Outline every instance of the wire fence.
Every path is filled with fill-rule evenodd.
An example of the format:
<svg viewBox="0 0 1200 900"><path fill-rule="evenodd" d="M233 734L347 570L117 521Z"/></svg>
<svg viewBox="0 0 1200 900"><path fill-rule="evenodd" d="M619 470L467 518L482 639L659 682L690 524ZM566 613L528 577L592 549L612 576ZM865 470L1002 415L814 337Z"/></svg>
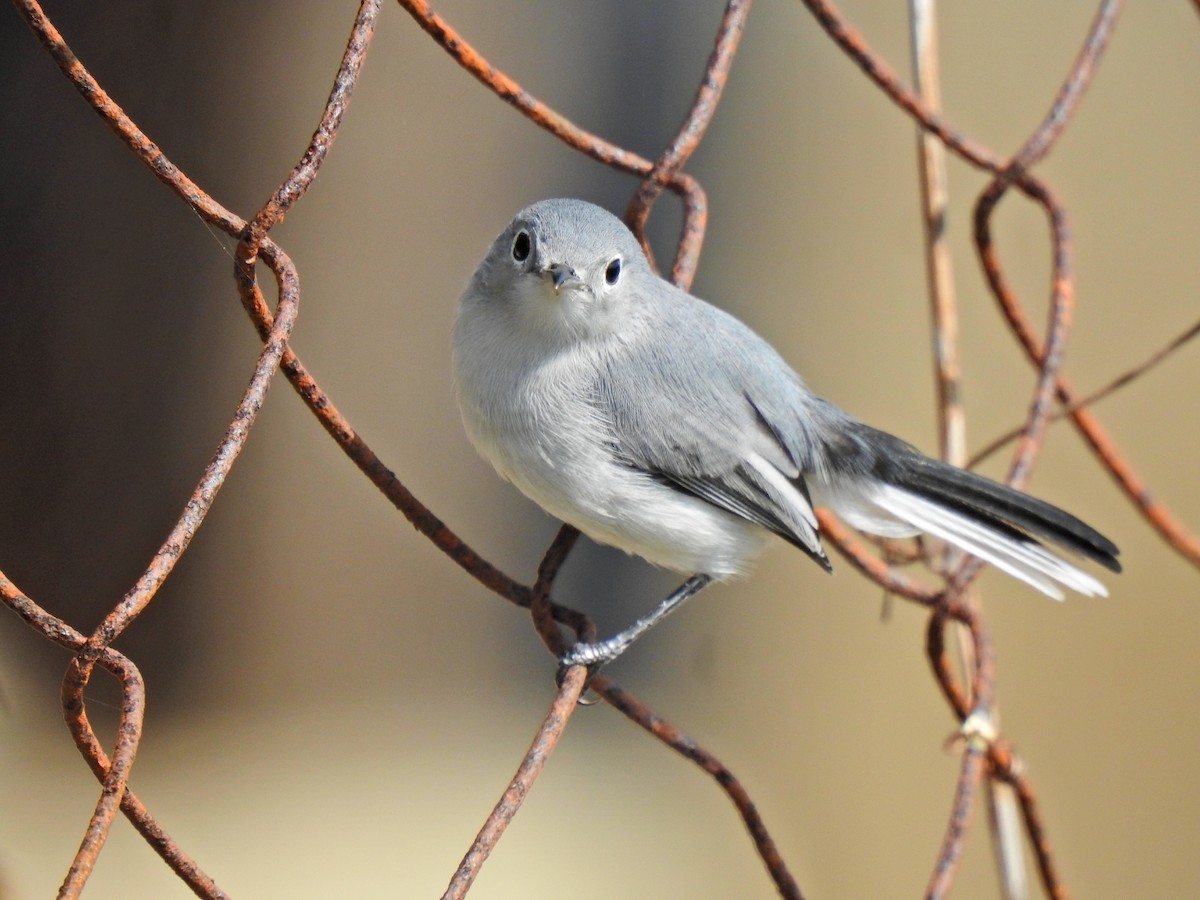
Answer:
<svg viewBox="0 0 1200 900"><path fill-rule="evenodd" d="M1067 131L1113 38L1122 3L1101 2L1075 59L1039 124L1015 154L1004 156L959 129L940 112L934 12L913 0L914 89L910 87L833 6L814 0L803 0L819 26L889 100L922 130L920 161L942 453L956 464L975 464L986 454L1007 452L1009 484L1025 485L1055 417L1068 419L1089 451L1164 545L1193 565L1200 565L1200 543L1165 500L1154 494L1092 408L1097 400L1129 386L1197 335L1195 324L1142 364L1112 375L1110 384L1086 395L1067 378L1062 363L1076 308L1075 271L1068 209L1057 191L1034 171ZM118 603L90 630L57 617L0 573L0 597L37 634L73 653L62 684L62 708L74 742L102 787L59 896L78 897L96 865L117 815L124 815L186 885L202 897L227 895L128 787L143 734L146 686L135 662L112 647L170 580L255 427L268 387L281 373L341 450L419 533L496 596L527 611L546 648L558 656L576 639L594 640L597 630L587 617L552 598L557 575L579 535L566 525L548 549L532 585L513 578L482 556L414 495L353 427L290 344L301 295L296 265L270 234L313 185L346 117L382 9L379 0L361 2L319 123L300 160L258 211L245 219L230 211L165 155L78 58L36 1L13 0L34 35L83 98L143 166L211 226L237 239L235 281L240 300L262 343L251 378L216 451L169 534ZM1018 834L995 828L999 880L1008 896L1019 896L1024 853L1031 851L1045 893L1064 897L1067 888L1048 841L1047 824L1025 766L998 727L994 640L975 588L978 563L945 557L931 544L871 544L822 511L822 532L854 568L887 592L927 609L926 654L936 684L961 727L955 746L960 765L941 845L918 850L934 856L926 894L945 897L955 883L966 838L979 825L981 804L988 806L992 821L1019 821ZM570 148L633 178L626 220L640 237L664 191L678 196L684 219L669 277L686 289L696 274L709 216L705 187L685 170L720 104L751 8L750 0L728 0L691 108L667 146L652 160L586 130L524 89L423 1L399 0L414 22L484 88ZM1037 374L1022 426L969 459L965 438L956 303L946 248L945 153L990 177L974 203L973 236L980 268L1015 341ZM779 896L801 897L802 889L743 783L712 753L602 673L589 683L594 694L711 778L740 818ZM445 897L465 896L567 728L586 685L582 668L567 671L521 765L450 879ZM1010 279L993 237L994 212L1005 196L1022 195L1044 214L1053 269L1044 334L1039 332ZM113 674L122 688L116 744L105 748L90 721L85 693L97 667ZM277 299L272 309L259 282L260 262L271 274Z"/></svg>

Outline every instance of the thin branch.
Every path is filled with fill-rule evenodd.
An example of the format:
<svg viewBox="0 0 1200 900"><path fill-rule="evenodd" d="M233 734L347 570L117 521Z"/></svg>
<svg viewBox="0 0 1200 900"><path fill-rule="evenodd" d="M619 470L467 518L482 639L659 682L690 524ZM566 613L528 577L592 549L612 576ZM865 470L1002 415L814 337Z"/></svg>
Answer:
<svg viewBox="0 0 1200 900"><path fill-rule="evenodd" d="M1127 370L1091 393L1078 399L1072 404L1056 411L1050 415L1048 422L1053 423L1067 418L1074 413L1087 407L1091 407L1132 383L1166 360L1200 333L1200 321L1198 321L1142 362ZM1022 432L1022 427L1016 427L995 438L982 448L976 451L966 464L967 469L975 467L1019 437Z"/></svg>
<svg viewBox="0 0 1200 900"><path fill-rule="evenodd" d="M932 345L936 383L939 443L942 459L961 467L967 457L966 418L961 393L961 366L959 358L959 329L953 269L946 227L948 196L945 147L936 137L923 129L918 130L918 150L921 208L925 239L925 254L932 326ZM940 111L940 69L938 60L937 17L934 0L910 0L911 48L915 83L922 99L930 110Z"/></svg>

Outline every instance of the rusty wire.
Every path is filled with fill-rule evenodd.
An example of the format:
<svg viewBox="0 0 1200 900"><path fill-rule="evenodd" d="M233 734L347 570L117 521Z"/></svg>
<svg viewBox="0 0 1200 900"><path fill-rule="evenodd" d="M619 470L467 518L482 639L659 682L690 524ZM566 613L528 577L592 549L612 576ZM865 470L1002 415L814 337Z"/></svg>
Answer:
<svg viewBox="0 0 1200 900"><path fill-rule="evenodd" d="M1019 434L1007 480L1016 487L1025 484L1040 451L1063 358L1074 307L1073 273L1066 210L1048 187L1028 171L1052 149L1080 104L1111 34L1122 3L1102 1L1083 46L1047 115L1018 152L1001 167L977 199L974 218L976 247L992 293L1005 311L1020 305L1005 281L991 236L990 219L1003 196L1014 184L1046 210L1052 236L1052 283L1046 344L1037 360L1039 373L1026 421ZM966 834L976 792L983 778L986 745L969 740L965 748L950 821L926 896L941 897L949 891ZM961 418L961 406L954 387L956 335L954 318L942 309L935 291L935 339L943 449L964 452L961 440L954 440ZM977 684L988 683L986 694L970 691L974 708L995 711L989 683L995 663L978 655L987 632L972 624L964 661L976 668ZM941 628L936 611L930 622L930 656L937 678L961 718L966 715L965 704L957 701L944 655L936 651ZM974 618L981 614L965 589L982 566L978 560L964 560L951 578L953 597L961 597ZM1050 894L1060 893L1061 884L1045 843L1033 841L1043 883ZM1020 852L997 833L997 847L1006 873L1021 865ZM927 211L926 237L932 251L941 234L930 225L932 211ZM931 251L931 287L940 287L940 269ZM926 194L939 186L922 168Z"/></svg>
<svg viewBox="0 0 1200 900"><path fill-rule="evenodd" d="M115 663L106 666L120 677L127 699L121 710L117 744L111 760L105 759L87 718L84 691L96 663L111 654L110 645L151 602L192 540L248 438L275 371L279 367L297 315L299 288L294 266L281 249L265 240L265 228L260 239L263 256L276 278L279 301L250 382L223 438L176 524L139 579L90 636L81 642L64 678L62 698L65 717L80 750L102 782L102 793L59 894L63 897L78 897L104 844L117 809L121 807L141 733L140 677L134 669ZM103 90L71 50L34 0L15 0L20 12L56 62L100 115L157 177L178 191L197 212L236 235L244 225L182 174ZM369 35L380 4L364 0L355 29ZM171 838L151 844L169 861L182 855ZM53 639L61 631L49 618L32 619L25 619ZM203 880L189 882L193 889L214 897L222 895L219 889L200 873ZM323 154L309 153L301 177L313 178ZM335 128L344 98L336 87L337 105L328 118ZM268 213L281 216L286 201L273 204ZM152 831L162 831L146 813L144 827ZM6 581L5 599L11 601L16 588ZM359 41L357 55L365 53L366 41ZM319 132L315 141L330 137Z"/></svg>
<svg viewBox="0 0 1200 900"><path fill-rule="evenodd" d="M721 761L678 728L654 713L633 695L617 686L605 676L601 675L592 679L592 688L610 704L642 728L680 755L697 765L710 776L734 805L781 897L797 900L802 894L745 787Z"/></svg>
<svg viewBox="0 0 1200 900"><path fill-rule="evenodd" d="M981 143L961 133L905 86L892 67L870 49L858 31L843 18L833 5L819 0L802 0L830 36L884 93L965 162L997 175L1008 163ZM1200 566L1200 540L1187 529L1166 503L1159 499L1134 469L1095 415L1079 403L1080 397L1065 375L1059 374L1055 382L1057 399L1068 408L1073 423L1094 454L1117 483L1130 502L1155 529L1168 545L1194 565ZM1031 362L1039 367L1044 351L1020 304L1000 304L1007 322ZM1027 174L1016 183L1023 193L1033 181ZM1104 3L1098 16L1102 17L1113 4Z"/></svg>
<svg viewBox="0 0 1200 900"><path fill-rule="evenodd" d="M1064 419L1077 411L1094 405L1141 377L1163 362L1188 343L1200 335L1200 320L1185 329L1141 362L1128 369L1097 389L1052 413L1048 421L1052 422ZM1023 428L1017 427L998 436L973 453L968 463L970 468L976 466L1007 445L1020 437Z"/></svg>
<svg viewBox="0 0 1200 900"><path fill-rule="evenodd" d="M547 715L512 780L489 816L461 862L443 895L443 900L458 900L466 895L487 858L521 806L564 731L585 687L587 673L584 667L576 666L566 673Z"/></svg>
<svg viewBox="0 0 1200 900"><path fill-rule="evenodd" d="M301 297L294 265L268 234L303 196L329 153L361 71L380 10L380 0L362 0L320 122L299 163L248 222L230 212L175 166L87 71L34 0L13 0L34 34L88 103L149 170L210 224L238 239L235 280L243 304L263 342L252 377L219 445L173 529L132 587L89 636L48 613L0 573L0 598L32 628L75 653L62 682L62 706L74 740L103 788L59 895L78 896L98 858L118 808L197 895L223 898L223 892L176 844L127 787L143 728L144 686L136 666L110 646L151 603L199 528L244 445L276 371L280 370L340 448L413 525L456 564L495 593L530 612L535 628L556 656L568 645L557 628L561 623L586 640L595 634L590 619L550 599L556 577L579 533L565 526L548 550L533 585L526 586L484 560L412 494L359 436L288 344ZM1057 142L1082 98L1112 32L1121 2L1105 0L1049 113L1019 151L1007 159L958 131L907 87L830 3L803 0L824 29L893 101L953 154L994 176L976 202L975 234L981 265L1012 332L1037 370L1037 378L1009 472L1010 483L1023 484L1040 449L1056 397L1102 464L1170 546L1200 566L1200 544L1147 489L1061 372L1073 305L1073 277L1065 209L1051 188L1029 171ZM398 0L418 24L471 75L537 125L594 160L640 179L625 216L640 238L657 196L669 189L682 199L685 217L670 277L686 290L695 275L707 219L704 188L682 169L698 146L719 103L750 9L750 0L729 0L693 105L665 150L653 162L583 129L535 97L484 58L423 0ZM949 573L942 589L926 586L870 551L831 516L821 513L824 534L863 574L892 593L930 608L925 647L936 682L959 722L986 715L994 700L995 659L985 618L963 599L977 566L969 564ZM929 896L941 896L952 886L982 778L1013 785L1046 892L1059 897L1065 890L1053 862L1032 786L1006 740L1000 735L965 734L951 815L928 886ZM1012 187L1043 208L1048 218L1055 265L1046 338L1038 339L1006 281L988 229L993 209ZM747 791L720 760L605 676L594 677L590 687L604 700L713 778L734 805L781 897L802 896ZM455 873L445 896L463 896L552 753L586 684L583 670L566 671L546 717L512 780ZM118 677L124 699L112 755L105 753L87 717L84 692L96 664ZM944 632L950 622L961 623L970 637L974 660L963 684L944 651ZM257 282L257 261L264 261L276 283L278 302L272 312ZM942 416L953 419L953 391L942 392Z"/></svg>

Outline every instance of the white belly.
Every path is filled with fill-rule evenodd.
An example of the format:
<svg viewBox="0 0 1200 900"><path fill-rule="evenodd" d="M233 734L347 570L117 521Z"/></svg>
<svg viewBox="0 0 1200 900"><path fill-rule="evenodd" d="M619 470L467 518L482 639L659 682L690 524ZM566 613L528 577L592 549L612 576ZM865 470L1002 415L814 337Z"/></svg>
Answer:
<svg viewBox="0 0 1200 900"><path fill-rule="evenodd" d="M589 379L560 370L568 363L553 359L520 372L509 366L489 373L465 371L460 362L458 374L459 402L468 435L478 450L503 476L552 515L576 527L593 539L642 557L655 564L685 573L704 573L719 578L735 575L768 544L770 532L692 495L681 492L619 461L613 454L607 424L596 417L595 407L586 397L571 393L564 385L589 385Z"/></svg>

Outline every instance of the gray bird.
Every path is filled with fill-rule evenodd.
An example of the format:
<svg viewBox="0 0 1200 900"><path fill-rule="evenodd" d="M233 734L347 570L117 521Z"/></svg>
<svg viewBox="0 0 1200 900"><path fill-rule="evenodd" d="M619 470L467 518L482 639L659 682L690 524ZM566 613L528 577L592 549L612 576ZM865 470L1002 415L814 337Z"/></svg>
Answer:
<svg viewBox="0 0 1200 900"><path fill-rule="evenodd" d="M1065 587L1086 595L1106 595L1102 582L1043 547L1042 538L1119 573L1118 547L1094 529L1061 509L992 480L929 458L902 440L864 424L813 393L771 346L738 319L668 283L653 272L637 240L619 219L595 205L569 198L537 202L517 214L480 263L461 298L453 333L453 365L458 402L469 439L499 473L551 514L598 541L692 576L653 612L608 641L576 645L561 662L598 665L613 658L647 628L711 581L739 575L775 534L799 548L828 571L831 567L820 540L814 506L825 506L856 529L885 538L932 534L1059 600Z"/></svg>

